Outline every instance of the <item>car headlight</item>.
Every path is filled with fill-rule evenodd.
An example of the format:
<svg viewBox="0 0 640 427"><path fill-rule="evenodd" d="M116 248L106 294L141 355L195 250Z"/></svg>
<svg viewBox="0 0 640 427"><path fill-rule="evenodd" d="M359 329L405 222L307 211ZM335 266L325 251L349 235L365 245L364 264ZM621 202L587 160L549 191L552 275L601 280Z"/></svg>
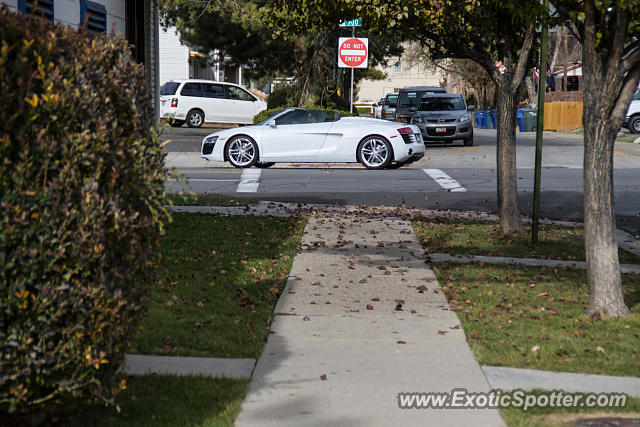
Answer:
<svg viewBox="0 0 640 427"><path fill-rule="evenodd" d="M210 135L206 137L205 137L203 141L203 144L214 143L214 145L218 138L218 136L216 135Z"/></svg>
<svg viewBox="0 0 640 427"><path fill-rule="evenodd" d="M468 121L472 118L471 117L469 114L466 114L462 116L458 119L459 122L463 122Z"/></svg>
<svg viewBox="0 0 640 427"><path fill-rule="evenodd" d="M414 116L412 121L415 123L421 123L423 122L423 118L420 116Z"/></svg>

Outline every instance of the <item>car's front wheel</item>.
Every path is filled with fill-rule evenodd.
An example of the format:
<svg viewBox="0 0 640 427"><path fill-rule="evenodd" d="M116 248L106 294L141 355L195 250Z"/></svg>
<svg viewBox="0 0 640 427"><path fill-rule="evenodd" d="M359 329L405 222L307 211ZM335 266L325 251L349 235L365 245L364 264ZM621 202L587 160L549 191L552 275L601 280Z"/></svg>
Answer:
<svg viewBox="0 0 640 427"><path fill-rule="evenodd" d="M382 137L378 136L371 136L364 139L359 145L357 154L360 161L367 169L383 169L389 166L393 159L393 151L390 143Z"/></svg>
<svg viewBox="0 0 640 427"><path fill-rule="evenodd" d="M204 115L201 111L195 110L193 110L188 113L187 118L187 123L189 127L193 128L197 128L201 127L204 121Z"/></svg>
<svg viewBox="0 0 640 427"><path fill-rule="evenodd" d="M258 159L258 149L257 145L253 139L247 136L236 136L229 141L226 147L226 157L231 165L237 168L248 168L256 164Z"/></svg>
<svg viewBox="0 0 640 427"><path fill-rule="evenodd" d="M629 129L631 133L636 134L640 134L640 116L635 116L630 120L629 125Z"/></svg>

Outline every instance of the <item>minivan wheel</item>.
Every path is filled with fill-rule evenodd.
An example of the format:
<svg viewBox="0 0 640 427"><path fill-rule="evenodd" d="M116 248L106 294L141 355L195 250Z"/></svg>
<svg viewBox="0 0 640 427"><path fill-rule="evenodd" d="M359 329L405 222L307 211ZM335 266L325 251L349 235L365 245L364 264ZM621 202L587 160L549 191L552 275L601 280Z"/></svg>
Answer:
<svg viewBox="0 0 640 427"><path fill-rule="evenodd" d="M629 129L631 133L636 134L640 134L640 116L636 116L631 119L631 120L629 124Z"/></svg>
<svg viewBox="0 0 640 427"><path fill-rule="evenodd" d="M393 151L389 142L381 136L371 136L364 139L358 146L357 157L364 166L369 169L385 169L393 160Z"/></svg>
<svg viewBox="0 0 640 427"><path fill-rule="evenodd" d="M256 164L258 159L258 147L254 140L247 136L241 135L233 138L229 141L225 149L225 153L228 160L231 165L237 168L248 168Z"/></svg>
<svg viewBox="0 0 640 427"><path fill-rule="evenodd" d="M201 127L204 121L204 116L202 112L197 110L191 110L187 116L187 122L188 126L192 128L196 128Z"/></svg>

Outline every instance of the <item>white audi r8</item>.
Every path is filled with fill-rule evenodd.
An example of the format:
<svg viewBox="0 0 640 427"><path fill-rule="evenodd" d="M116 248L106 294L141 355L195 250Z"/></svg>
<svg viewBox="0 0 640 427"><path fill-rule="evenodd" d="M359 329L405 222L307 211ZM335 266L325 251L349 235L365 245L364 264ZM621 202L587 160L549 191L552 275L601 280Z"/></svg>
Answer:
<svg viewBox="0 0 640 427"><path fill-rule="evenodd" d="M425 148L420 130L418 126L369 118L349 117L342 117L337 113L330 118L326 111L309 109L289 108L256 125L223 130L211 134L204 138L201 147L201 157L211 161L227 161L232 165L239 168L258 167L268 167L277 162L316 163L351 163L360 162L368 169L381 169L400 166L424 157Z"/></svg>

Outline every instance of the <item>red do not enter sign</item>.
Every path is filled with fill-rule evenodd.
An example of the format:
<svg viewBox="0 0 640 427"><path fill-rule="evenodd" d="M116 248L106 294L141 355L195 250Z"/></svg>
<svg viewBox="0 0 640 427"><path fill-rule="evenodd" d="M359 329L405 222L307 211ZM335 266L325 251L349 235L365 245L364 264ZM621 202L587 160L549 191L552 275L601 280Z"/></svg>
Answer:
<svg viewBox="0 0 640 427"><path fill-rule="evenodd" d="M368 39L364 38L339 38L338 59L338 66L342 68L366 68L368 60Z"/></svg>

